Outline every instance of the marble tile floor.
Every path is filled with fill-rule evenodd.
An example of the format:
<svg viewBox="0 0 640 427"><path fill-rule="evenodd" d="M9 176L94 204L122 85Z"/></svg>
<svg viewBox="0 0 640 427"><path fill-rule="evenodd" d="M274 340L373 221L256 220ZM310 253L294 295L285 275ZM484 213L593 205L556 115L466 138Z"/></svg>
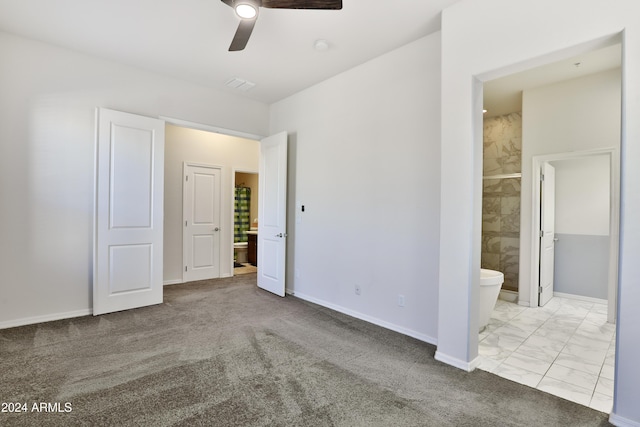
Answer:
<svg viewBox="0 0 640 427"><path fill-rule="evenodd" d="M607 305L559 297L555 297L543 307L531 308L498 299L487 328L479 336L480 369L606 413L612 411L615 350L615 325L606 322Z"/></svg>

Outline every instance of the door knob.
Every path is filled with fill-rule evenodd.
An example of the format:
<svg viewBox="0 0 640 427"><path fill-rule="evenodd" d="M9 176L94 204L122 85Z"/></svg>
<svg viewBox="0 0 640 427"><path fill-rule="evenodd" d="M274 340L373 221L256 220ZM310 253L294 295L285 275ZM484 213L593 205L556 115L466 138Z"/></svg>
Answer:
<svg viewBox="0 0 640 427"><path fill-rule="evenodd" d="M219 231L219 227L216 227L212 230L216 232Z"/></svg>
<svg viewBox="0 0 640 427"><path fill-rule="evenodd" d="M278 238L287 237L287 234L285 233L280 233L275 236L276 237L280 237Z"/></svg>

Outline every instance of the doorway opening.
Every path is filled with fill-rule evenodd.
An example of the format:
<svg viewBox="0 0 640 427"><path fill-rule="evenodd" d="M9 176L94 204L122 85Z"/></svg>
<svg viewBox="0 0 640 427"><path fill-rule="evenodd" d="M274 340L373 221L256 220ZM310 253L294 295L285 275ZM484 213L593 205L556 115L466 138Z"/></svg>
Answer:
<svg viewBox="0 0 640 427"><path fill-rule="evenodd" d="M607 319L609 323L616 323L619 232L619 159L618 148L535 156L533 160L533 174L532 181L536 187L532 193L532 230L543 230L542 209L544 198L542 174L542 167L548 164L555 168L555 197L554 203L555 222L554 233L555 259L553 273L553 295L607 304ZM541 239L533 239L532 258L532 283L539 283L542 272ZM535 306L536 292L539 306L545 305L534 287L531 294L531 306Z"/></svg>
<svg viewBox="0 0 640 427"><path fill-rule="evenodd" d="M175 125L167 124L165 130L166 141L165 152L164 261L164 284L184 283L183 274L185 266L183 262L182 239L185 222L182 212L182 200L183 164L198 159L198 163L218 165L221 171L220 186L222 195L220 206L220 277L233 277L233 261L235 171L259 172L259 185L258 222L260 229L258 235L258 257L257 286L280 296L285 295L286 247L287 238L286 217L287 195L287 168L288 136L286 131L264 138L253 135L223 133L218 129L200 125L188 126L183 120Z"/></svg>
<svg viewBox="0 0 640 427"><path fill-rule="evenodd" d="M498 117L520 112L522 119L520 170L513 170L501 178L520 181L518 211L519 219L518 236L517 287L513 301L498 300L488 327L479 337L479 368L602 411L610 412L612 407L615 351L615 315L617 280L619 189L619 158L621 111L621 45L619 40L606 46L549 65L484 83L484 108L491 114ZM604 261L605 279L600 278L598 297L576 295L576 289L567 292L550 291L551 302L539 307L539 290L541 247L541 169L543 164L553 164L563 168L571 161L585 158L603 160L608 166L606 204L607 217ZM573 227L588 216L566 210L567 187L561 190L564 205L562 213ZM567 230L554 240L551 234L551 246L574 243L576 231ZM566 258L556 262L556 270L571 268ZM578 181L589 189L594 183L585 182L584 174ZM583 166L586 173L594 173L594 166ZM590 243L597 241L602 247L603 239L589 238ZM485 169L492 164L485 159ZM487 246L483 235L483 252ZM603 287L607 296L601 299ZM500 110L510 100L512 104ZM564 270L558 277L568 274ZM574 280L572 285L582 285Z"/></svg>
<svg viewBox="0 0 640 427"><path fill-rule="evenodd" d="M260 145L258 136L228 134L217 128L210 129L203 125L190 125L183 121L173 124L166 118L167 123L165 129L166 140L164 169L165 177L164 230L164 253L163 266L165 284L178 284L190 281L184 270L189 269L190 261L185 258L184 237L189 226L189 218L185 217L183 206L185 196L189 195L185 188L187 181L185 170L185 164L217 168L218 174L219 197L215 197L217 204L204 203L201 207L204 213L215 211L219 213L219 221L209 229L218 228L216 239L219 239L218 251L210 253L217 259L218 273L197 279L233 277L234 194L235 170L256 172L259 168ZM201 178L203 184L215 182L204 174ZM203 194L196 192L194 197L199 200ZM210 187L201 185L202 191ZM202 244L207 240L203 237Z"/></svg>
<svg viewBox="0 0 640 427"><path fill-rule="evenodd" d="M258 214L259 198L259 174L254 171L245 171L235 170L234 175L234 224L233 249L234 275L256 273L258 260L257 251Z"/></svg>

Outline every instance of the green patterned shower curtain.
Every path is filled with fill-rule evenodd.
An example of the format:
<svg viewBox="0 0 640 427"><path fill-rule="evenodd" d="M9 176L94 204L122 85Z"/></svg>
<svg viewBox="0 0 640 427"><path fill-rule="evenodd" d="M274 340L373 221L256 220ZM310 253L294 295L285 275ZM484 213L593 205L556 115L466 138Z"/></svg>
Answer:
<svg viewBox="0 0 640 427"><path fill-rule="evenodd" d="M250 229L250 209L251 189L246 187L236 187L235 194L235 204L234 227L234 242L245 242L248 240L246 232Z"/></svg>

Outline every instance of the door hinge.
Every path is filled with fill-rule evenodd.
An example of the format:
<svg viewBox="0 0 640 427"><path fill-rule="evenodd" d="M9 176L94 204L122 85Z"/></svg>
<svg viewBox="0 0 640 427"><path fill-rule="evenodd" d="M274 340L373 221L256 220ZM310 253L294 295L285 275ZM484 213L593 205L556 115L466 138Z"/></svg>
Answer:
<svg viewBox="0 0 640 427"><path fill-rule="evenodd" d="M542 294L543 289L540 285L538 289L538 294Z"/></svg>
<svg viewBox="0 0 640 427"><path fill-rule="evenodd" d="M185 266L185 272L187 272L187 266Z"/></svg>
<svg viewBox="0 0 640 427"><path fill-rule="evenodd" d="M545 179L545 176L546 175L542 174L540 176L540 180L542 183Z"/></svg>
<svg viewBox="0 0 640 427"><path fill-rule="evenodd" d="M185 181L188 181L188 175L185 176Z"/></svg>
<svg viewBox="0 0 640 427"><path fill-rule="evenodd" d="M544 230L539 230L539 236L540 238L544 237Z"/></svg>
<svg viewBox="0 0 640 427"><path fill-rule="evenodd" d="M189 226L188 225L188 221L186 219L185 221L185 227Z"/></svg>

